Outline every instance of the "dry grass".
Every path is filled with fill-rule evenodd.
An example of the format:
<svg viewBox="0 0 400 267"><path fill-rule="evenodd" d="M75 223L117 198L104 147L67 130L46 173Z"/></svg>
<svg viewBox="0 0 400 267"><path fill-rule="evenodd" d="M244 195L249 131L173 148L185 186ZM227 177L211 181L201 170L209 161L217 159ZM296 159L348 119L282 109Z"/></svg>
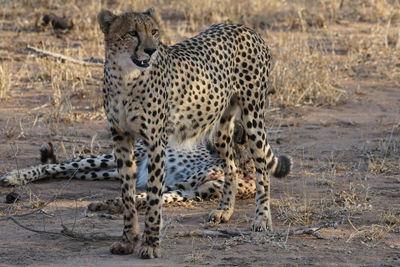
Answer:
<svg viewBox="0 0 400 267"><path fill-rule="evenodd" d="M372 209L369 184L363 178L361 173L353 173L351 166L350 168L338 163L333 156L328 158L326 163L321 163L320 166L326 166L326 168L315 173L310 173L303 165L299 175L304 177L304 181L310 182L314 179L315 185L304 185L301 195L291 195L287 194L281 197L277 202L278 217L288 223L297 225L310 226L321 220L334 220L345 217L351 217ZM314 186L321 187L328 189L316 199L311 197Z"/></svg>
<svg viewBox="0 0 400 267"><path fill-rule="evenodd" d="M343 73L351 77L367 78L374 78L392 81L398 84L400 77L400 38L400 32L397 25L392 25L391 20L384 23L378 23L360 33L352 33L348 35L346 39L343 39L343 45L348 47L348 53L347 60L342 69Z"/></svg>
<svg viewBox="0 0 400 267"><path fill-rule="evenodd" d="M340 86L340 77L346 76L357 77L374 76L395 81L399 80L399 33L396 29L400 19L400 10L398 1L370 0L344 1L321 0L317 1L306 0L296 1L252 1L224 0L215 5L215 1L171 1L153 0L131 1L110 1L105 6L95 1L80 1L45 0L41 1L12 1L4 3L4 11L0 15L5 20L4 27L13 27L17 30L30 31L39 31L42 36L52 36L53 29L40 29L40 17L49 11L72 19L75 27L64 40L55 44L53 40L30 44L80 59L87 57L103 58L102 36L96 21L96 14L104 7L111 9L118 13L128 10L144 10L149 7L156 7L165 24L163 39L168 45L190 36L214 23L224 22L243 23L255 28L264 35L272 48L274 63L271 80L271 88L275 93L272 104L284 107L307 105L332 105L345 100L349 93ZM50 100L54 107L49 117L56 121L77 121L82 114L75 109L71 98L79 97L92 99L90 112L98 110L100 100L95 90L91 91L92 87L99 88L99 68L84 67L66 63L62 64L45 59L39 59L33 63L40 70L32 72L31 81L40 77L45 82L41 86L47 88L51 86L53 94ZM333 28L338 21L367 22L372 23L367 32L354 32L349 35L331 36L318 40L312 36L326 28ZM4 97L10 89L10 81L6 79L7 68L4 63L0 69L1 86L0 97ZM346 49L346 55L339 57L334 55L337 49ZM7 22L11 20L15 22L12 26ZM32 65L25 68L32 69ZM89 92L95 92L92 96Z"/></svg>
<svg viewBox="0 0 400 267"><path fill-rule="evenodd" d="M11 88L12 83L11 78L11 74L8 67L8 63L6 62L2 62L0 65L0 101L2 100L6 100L8 97L9 92Z"/></svg>
<svg viewBox="0 0 400 267"><path fill-rule="evenodd" d="M190 254L185 256L184 259L185 262L190 263L200 263L204 261L205 255L207 251L196 251L194 244L195 240L196 239L192 238L192 250Z"/></svg>
<svg viewBox="0 0 400 267"><path fill-rule="evenodd" d="M371 205L364 199L362 200L359 193L349 192L351 189L348 191L339 191L334 199L321 197L320 199L310 199L308 196L294 197L287 195L278 201L278 217L288 223L305 226L310 226L321 220L331 220L349 216L359 215L361 213L371 209Z"/></svg>
<svg viewBox="0 0 400 267"><path fill-rule="evenodd" d="M389 225L393 225L400 226L400 211L398 210L393 209L389 209L384 211L383 211L380 217L380 221L385 224Z"/></svg>
<svg viewBox="0 0 400 267"><path fill-rule="evenodd" d="M354 232L348 238L347 242L354 240L358 240L362 243L368 247L376 247L380 243L387 239L388 234L392 232L398 232L400 224L400 216L398 212L396 212L392 209L388 209L383 211L380 216L380 224L365 225L358 228L354 226L352 222L348 221L353 228Z"/></svg>
<svg viewBox="0 0 400 267"><path fill-rule="evenodd" d="M274 101L277 105L288 106L317 105L334 105L344 99L346 92L340 88L338 67L332 63L329 56L322 50L313 49L309 43L309 37L301 34L291 34L280 32L276 39L273 39L273 47L272 52L274 59L274 65L271 78L271 88L276 94Z"/></svg>
<svg viewBox="0 0 400 267"><path fill-rule="evenodd" d="M394 125L389 133L383 134L383 136L376 141L377 145L371 148L367 151L368 157L368 165L371 172L375 174L382 173L399 173L400 169L399 163L400 161L400 125Z"/></svg>
<svg viewBox="0 0 400 267"><path fill-rule="evenodd" d="M364 244L369 247L374 247L376 246L386 238L388 234L392 231L393 227L391 226L385 225L371 224L373 225L368 225L357 228L353 226L354 231L349 237L347 241L348 242L349 242L353 240L359 240Z"/></svg>

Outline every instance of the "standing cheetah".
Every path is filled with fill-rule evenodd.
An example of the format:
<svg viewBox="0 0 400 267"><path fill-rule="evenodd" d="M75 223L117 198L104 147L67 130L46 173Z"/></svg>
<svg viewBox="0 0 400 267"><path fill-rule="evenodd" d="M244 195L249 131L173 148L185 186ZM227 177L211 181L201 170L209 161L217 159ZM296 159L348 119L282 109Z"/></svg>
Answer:
<svg viewBox="0 0 400 267"><path fill-rule="evenodd" d="M242 121L248 138L250 150L255 163L256 173L256 202L255 219L252 225L252 230L261 231L272 228L270 208L270 172L283 176L290 172L291 160L287 157L275 157L267 141L264 125L264 109L267 93L267 81L270 65L270 56L268 48L260 36L252 30L242 25L218 24L190 39L169 47L160 42L159 24L151 8L143 13L129 12L118 16L107 10L101 11L98 16L100 27L104 34L105 48L104 85L103 90L104 106L114 142L114 149L119 175L122 181L122 199L124 206L124 220L123 241L114 243L110 251L115 254L128 254L133 252L139 240L139 227L135 202L135 184L137 177L134 151L134 143L137 138L142 139L148 154L147 204L144 230L139 255L143 258L160 257L160 231L162 224L162 203L161 199L165 174L166 145L185 146L197 143L207 138L213 142L219 154L225 161L226 169L222 196L217 208L209 214L209 220L217 223L228 221L233 213L237 188L237 169L235 165L233 134L235 118Z"/></svg>

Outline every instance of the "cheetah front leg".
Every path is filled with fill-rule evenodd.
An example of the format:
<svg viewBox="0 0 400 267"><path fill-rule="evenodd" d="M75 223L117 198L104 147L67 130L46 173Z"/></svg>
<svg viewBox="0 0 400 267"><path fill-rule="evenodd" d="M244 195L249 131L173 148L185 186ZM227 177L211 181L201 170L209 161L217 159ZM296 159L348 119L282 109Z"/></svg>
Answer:
<svg viewBox="0 0 400 267"><path fill-rule="evenodd" d="M135 202L135 195L137 175L136 170L136 163L134 155L134 139L131 137L117 134L113 131L113 135L115 154L115 158L118 168L118 172L121 182L122 200L124 212L124 221L123 238L122 242L115 242L110 249L111 253L116 254L129 254L133 253L137 243L139 240L139 232L138 217Z"/></svg>
<svg viewBox="0 0 400 267"><path fill-rule="evenodd" d="M165 175L165 161L166 157L165 152L166 148L161 139L156 140L148 148L148 171L147 194L147 204L145 220L145 226L142 240L142 244L138 255L142 258L148 259L161 257L160 250L160 232L162 225L162 194Z"/></svg>

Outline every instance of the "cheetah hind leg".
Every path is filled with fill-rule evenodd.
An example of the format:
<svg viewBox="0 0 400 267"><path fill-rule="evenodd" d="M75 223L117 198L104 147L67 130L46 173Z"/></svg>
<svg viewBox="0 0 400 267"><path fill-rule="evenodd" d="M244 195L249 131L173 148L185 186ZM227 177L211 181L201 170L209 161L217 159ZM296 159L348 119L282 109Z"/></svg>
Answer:
<svg viewBox="0 0 400 267"><path fill-rule="evenodd" d="M88 206L88 210L94 212L104 211L109 214L122 214L123 212L123 203L121 197L117 197L117 198L108 199L103 201L99 201L91 202ZM142 210L146 208L147 202L146 198L147 194L145 192L135 196L136 202L135 202L137 211L138 210ZM172 201L167 202L172 204ZM170 200L173 197L169 197ZM165 200L164 203L165 205Z"/></svg>
<svg viewBox="0 0 400 267"><path fill-rule="evenodd" d="M264 129L264 120L263 116L259 116L256 120L254 113L250 113L250 115L244 116L244 120L246 127L246 131L249 138L249 145L256 171L256 202L255 217L251 227L252 230L258 232L262 231L273 230L270 203L270 174L276 167L279 161L277 157L273 154L271 147L268 143ZM263 110L262 105L258 110ZM253 125L259 126L254 128ZM250 122L255 122L254 124Z"/></svg>
<svg viewBox="0 0 400 267"><path fill-rule="evenodd" d="M94 212L105 211L110 214L119 214L123 213L123 209L121 196L117 198L108 199L104 201L99 201L93 202L88 205L88 210Z"/></svg>
<svg viewBox="0 0 400 267"><path fill-rule="evenodd" d="M224 185L222 191L222 196L217 208L209 214L208 221L216 223L221 223L229 221L230 218L233 213L234 209L236 193L237 193L238 177L237 168L235 162L235 155L233 138L234 132L234 122L235 116L238 110L237 97L232 97L230 105L225 111L220 121L220 126L217 132L215 147L222 158L224 158L226 164Z"/></svg>
<svg viewBox="0 0 400 267"><path fill-rule="evenodd" d="M121 197L109 199L103 201L99 201L91 202L87 207L89 211L95 212L104 211L110 214L123 214L123 205ZM179 202L184 202L200 195L192 193L191 194L192 190L186 190L178 189L163 193L163 205L169 204L173 204ZM146 191L135 196L136 201L135 202L137 210L144 210L147 205L147 196Z"/></svg>

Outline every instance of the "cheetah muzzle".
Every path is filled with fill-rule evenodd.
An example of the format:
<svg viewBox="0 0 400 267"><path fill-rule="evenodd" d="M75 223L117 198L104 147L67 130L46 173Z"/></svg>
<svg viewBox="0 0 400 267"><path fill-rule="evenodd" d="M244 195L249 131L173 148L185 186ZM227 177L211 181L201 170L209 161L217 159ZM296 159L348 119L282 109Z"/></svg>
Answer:
<svg viewBox="0 0 400 267"><path fill-rule="evenodd" d="M256 231L263 231L272 228L270 205L270 173L280 178L290 172L291 160L286 157L279 158L274 155L268 143L265 130L264 109L266 104L267 88L270 65L269 49L261 37L254 31L242 25L218 24L192 38L168 47L159 40L159 26L152 8L143 13L130 12L119 15L103 10L97 17L104 36L105 46L104 85L103 90L104 106L114 143L114 153L121 182L122 200L124 208L124 220L123 241L112 244L111 252L117 254L131 254L139 241L138 217L135 202L135 185L137 178L134 149L135 141L139 138L144 142L148 156L147 205L145 219L145 226L138 255L143 258L151 258L160 257L160 232L162 224L162 194L165 177L166 155L165 151L168 146L190 146L206 139L214 144L216 151L225 162L225 177L222 196L217 208L209 214L209 220L218 223L228 221L234 210L235 198L238 188L238 172L233 137L235 120L241 121L255 165L256 177L256 201L255 218L251 228Z"/></svg>

